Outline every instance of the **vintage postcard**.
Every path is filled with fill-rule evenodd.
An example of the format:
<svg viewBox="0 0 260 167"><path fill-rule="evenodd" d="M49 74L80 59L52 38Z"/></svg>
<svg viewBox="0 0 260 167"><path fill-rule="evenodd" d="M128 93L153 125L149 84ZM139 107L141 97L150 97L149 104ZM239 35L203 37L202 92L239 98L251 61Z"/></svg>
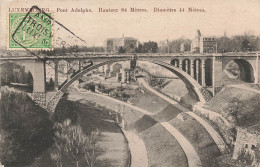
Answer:
<svg viewBox="0 0 260 167"><path fill-rule="evenodd" d="M0 0L0 74L1 78L0 135L0 167L208 167L260 167L260 0L104 0Z"/></svg>

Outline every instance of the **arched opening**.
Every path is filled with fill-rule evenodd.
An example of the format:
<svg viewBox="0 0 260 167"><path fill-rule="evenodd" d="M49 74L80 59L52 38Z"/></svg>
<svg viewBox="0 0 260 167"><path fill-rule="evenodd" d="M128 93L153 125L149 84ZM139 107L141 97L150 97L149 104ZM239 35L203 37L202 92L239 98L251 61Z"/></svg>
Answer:
<svg viewBox="0 0 260 167"><path fill-rule="evenodd" d="M33 76L30 70L26 69L26 67L22 65L11 62L7 62L2 64L1 65L0 73L1 77L1 86L5 86L5 85L19 89L26 92L32 93L33 89Z"/></svg>
<svg viewBox="0 0 260 167"><path fill-rule="evenodd" d="M189 74L190 74L190 71L191 63L189 59L184 59L182 62L182 70Z"/></svg>
<svg viewBox="0 0 260 167"><path fill-rule="evenodd" d="M115 76L120 73L121 68L122 70L122 65L123 64L117 63L112 66L112 70L110 76L111 77Z"/></svg>
<svg viewBox="0 0 260 167"><path fill-rule="evenodd" d="M120 69L122 69L122 65L118 63L117 63L115 64L114 64L112 68L114 73L120 72Z"/></svg>
<svg viewBox="0 0 260 167"><path fill-rule="evenodd" d="M247 60L241 59L235 59L227 63L227 65L225 67L225 71L229 78L236 78L241 80L245 82L252 83L254 83L255 80L254 75L254 70L252 66Z"/></svg>
<svg viewBox="0 0 260 167"><path fill-rule="evenodd" d="M162 66L171 71L181 79L186 85L186 87L194 92L194 96L196 96L196 99L205 104L206 100L203 93L201 91L201 85L197 82L189 75L180 69L172 66L170 64L155 60L150 60L148 62ZM69 86L75 81L81 78L82 76L91 71L107 64L111 64L116 62L125 61L129 61L129 59L123 59L125 60L120 59L122 60L116 60L105 62L95 65L91 65L90 67L83 70L78 73L65 83L61 86L60 86L59 90L56 94L52 96L52 98L47 105L47 108L50 110L48 111L54 112L59 100L66 91ZM148 60L143 60L146 61Z"/></svg>
<svg viewBox="0 0 260 167"><path fill-rule="evenodd" d="M178 59L175 59L171 60L170 64L174 66L179 68L179 65L180 63Z"/></svg>
<svg viewBox="0 0 260 167"><path fill-rule="evenodd" d="M202 84L202 63L201 59L195 59L194 62L194 79L200 84Z"/></svg>
<svg viewBox="0 0 260 167"><path fill-rule="evenodd" d="M206 86L212 86L212 79L213 73L213 69L212 67L213 63L212 59L209 58L205 60L205 82Z"/></svg>

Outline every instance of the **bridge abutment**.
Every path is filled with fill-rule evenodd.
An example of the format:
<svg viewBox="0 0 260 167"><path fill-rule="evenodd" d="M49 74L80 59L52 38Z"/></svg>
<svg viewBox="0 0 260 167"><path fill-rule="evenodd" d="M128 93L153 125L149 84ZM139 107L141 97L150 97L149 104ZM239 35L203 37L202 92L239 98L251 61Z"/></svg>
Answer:
<svg viewBox="0 0 260 167"><path fill-rule="evenodd" d="M260 63L259 58L260 54L258 53L257 52L256 60L256 64L255 67L256 65L255 70L255 75L254 73L255 77L255 82L253 83L257 84L260 84L260 79L259 81L260 77Z"/></svg>
<svg viewBox="0 0 260 167"><path fill-rule="evenodd" d="M69 72L70 72L70 62L67 62L67 81L71 79L71 76Z"/></svg>
<svg viewBox="0 0 260 167"><path fill-rule="evenodd" d="M213 92L213 96L214 96L220 91L224 84L223 82L223 78L222 74L223 70L222 65L222 61L221 57L215 56L214 54L213 58L212 67L213 65L212 69L213 73L212 80Z"/></svg>
<svg viewBox="0 0 260 167"><path fill-rule="evenodd" d="M205 61L206 60L202 59L202 66L201 64L202 68L201 70L203 71L201 71L202 75L201 73L202 77L201 75L201 83L202 81L201 85L203 86L206 86L205 81Z"/></svg>
<svg viewBox="0 0 260 167"><path fill-rule="evenodd" d="M33 79L34 77L33 90L33 100L37 103L44 106L46 105L46 75L45 62L41 60L35 60L34 64Z"/></svg>
<svg viewBox="0 0 260 167"><path fill-rule="evenodd" d="M190 74L193 79L194 77L194 64L191 60L190 70Z"/></svg>
<svg viewBox="0 0 260 167"><path fill-rule="evenodd" d="M54 86L54 90L57 91L58 91L58 61L55 61L54 63L55 67L54 71L55 69L55 73Z"/></svg>

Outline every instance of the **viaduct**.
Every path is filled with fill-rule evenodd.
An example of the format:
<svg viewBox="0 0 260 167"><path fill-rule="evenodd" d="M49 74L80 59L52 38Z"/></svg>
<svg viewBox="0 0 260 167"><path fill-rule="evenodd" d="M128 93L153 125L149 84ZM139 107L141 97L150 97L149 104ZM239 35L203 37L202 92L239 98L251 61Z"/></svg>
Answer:
<svg viewBox="0 0 260 167"><path fill-rule="evenodd" d="M240 53L225 53L221 54L217 53L209 54L162 54L158 53L154 54L119 54L97 53L74 53L62 56L54 56L40 55L37 57L33 56L13 57L0 57L0 63L2 64L6 62L13 62L24 66L31 71L33 78L33 97L34 101L45 107L51 112L55 111L56 106L68 87L75 81L81 78L85 74L101 66L106 66L106 72L109 72L111 65L121 61L146 61L163 67L169 70L175 74L185 83L187 88L193 91L202 105L209 100L212 96L207 90L206 87L213 87L213 96L224 86L223 78L224 74L223 72L227 64L232 60L236 62L240 71L240 79L246 82L258 84L260 77L260 69L259 52L248 52L244 53L238 52ZM77 72L70 76L68 76L66 81L62 85L58 86L58 66L60 61L66 61L68 67L76 63L78 64L78 68ZM55 76L54 80L56 93L50 99L46 100L46 64L54 64Z"/></svg>

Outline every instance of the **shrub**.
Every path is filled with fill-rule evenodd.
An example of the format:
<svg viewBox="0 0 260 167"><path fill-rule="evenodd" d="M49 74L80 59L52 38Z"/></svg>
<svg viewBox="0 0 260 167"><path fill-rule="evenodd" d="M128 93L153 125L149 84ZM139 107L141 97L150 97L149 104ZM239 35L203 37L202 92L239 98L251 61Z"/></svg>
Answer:
<svg viewBox="0 0 260 167"><path fill-rule="evenodd" d="M69 119L73 122L71 123L75 123L77 121L76 104L67 100L65 99L67 99L67 95L65 93L64 98L61 99L57 106L57 108L53 116L52 117L52 121L55 122L61 123L65 121L67 119Z"/></svg>
<svg viewBox="0 0 260 167"><path fill-rule="evenodd" d="M84 163L83 160L87 163L87 166L92 167L95 165L97 158L100 154L100 148L98 144L99 138L100 140L100 135L99 131L92 131L88 136L84 133L79 125L72 125L71 126L69 118L62 123L56 123L54 127L56 131L55 134L55 143L51 151L51 158L56 161L57 166L62 166L62 162L61 160L63 156L69 155L70 158L75 161L76 167L78 167L80 163Z"/></svg>
<svg viewBox="0 0 260 167"><path fill-rule="evenodd" d="M1 135L3 135L3 139L0 144L1 153L0 154L0 160L3 165L8 166L25 166L31 164L35 158L42 154L46 149L52 145L53 141L52 139L53 135L52 126L52 122L50 121L48 112L43 109L39 106L35 104L29 96L25 93L20 92L12 90L6 87L1 88L2 95L1 100L0 114L1 122Z"/></svg>

